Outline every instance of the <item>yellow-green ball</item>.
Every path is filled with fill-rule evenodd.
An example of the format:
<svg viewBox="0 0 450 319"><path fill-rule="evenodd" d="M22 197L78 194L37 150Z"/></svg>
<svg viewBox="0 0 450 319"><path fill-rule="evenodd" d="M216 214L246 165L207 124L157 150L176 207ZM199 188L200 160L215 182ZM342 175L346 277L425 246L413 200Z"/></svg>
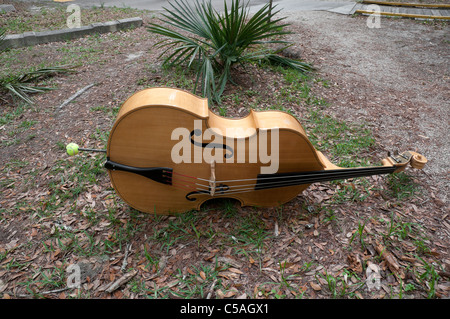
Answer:
<svg viewBox="0 0 450 319"><path fill-rule="evenodd" d="M67 154L71 156L73 156L78 154L78 150L79 146L77 144L73 143L69 143L66 147Z"/></svg>

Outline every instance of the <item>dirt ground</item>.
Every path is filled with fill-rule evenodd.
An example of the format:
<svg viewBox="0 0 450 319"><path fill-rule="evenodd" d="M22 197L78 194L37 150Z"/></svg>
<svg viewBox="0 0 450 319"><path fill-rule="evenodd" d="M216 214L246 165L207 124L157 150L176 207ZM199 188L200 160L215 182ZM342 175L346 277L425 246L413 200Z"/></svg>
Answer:
<svg viewBox="0 0 450 319"><path fill-rule="evenodd" d="M362 120L371 123L375 133L386 150L390 148L418 150L430 159L426 173L437 196L445 203L449 192L449 171L450 137L448 133L450 115L449 58L449 44L448 25L444 24L434 27L423 22L401 19L381 19L380 28L369 29L366 24L367 18L361 16L353 19L343 16L322 12L302 12L289 15L288 21L295 25L295 33L292 37L292 42L299 42L298 49L302 55L314 60L324 77L335 83L334 90L328 90L324 93L327 100L331 100L333 115L352 121Z"/></svg>
<svg viewBox="0 0 450 319"><path fill-rule="evenodd" d="M380 29L368 29L365 16L352 17L324 12L285 13L293 33L287 38L295 44L289 52L315 65L318 75L330 85L312 85L313 94L329 102L323 112L341 120L366 123L373 132L377 146L370 155L374 159L383 159L388 151L416 150L430 160L423 171L409 169L408 173L424 190L421 195L399 202L385 197L374 191L368 200L327 206L337 217L337 223L326 221L324 215L307 213L324 204L336 190L326 182L314 185L284 207L282 216L273 209L233 208L239 213L231 219L219 208L220 213L214 214L217 202L188 222L197 228L178 231L192 237L213 228L216 238L200 237L194 242L179 241L168 247L154 234L165 237L177 222L177 217L150 217L133 213L114 196L106 174L99 174L95 183L81 193L75 203L59 198L48 199L55 193L54 184L61 193L77 187L77 181L66 178L77 168L69 165L68 172L53 171L63 161L72 163L57 144L75 142L88 147L103 148L105 143L102 133L110 130L113 122L109 109L117 109L129 95L147 86L168 85L167 74L161 71L159 53L154 47L157 40L143 28L119 33L120 46L115 36L103 35L96 39L82 39L66 43L48 44L20 51L19 60L36 65L47 59L60 60L70 49L92 43L92 50L99 50L98 60L89 60L73 74L56 77L52 82L59 89L35 96L36 104L13 121L0 127L2 143L11 139L7 133L25 120L33 120L33 137L28 132L16 133L17 144L4 143L0 149L2 172L2 186L0 230L0 291L4 298L29 298L35 296L54 298L82 297L113 298L171 297L174 292L179 294L190 285L204 287L206 292L192 295L197 298L210 294L214 298L330 298L334 296L330 287L331 277L340 279L339 285L355 285L341 297L375 299L400 297L406 283L416 286L407 298L426 298L428 289L413 270L430 264L439 269L439 280L434 288L438 298L449 298L449 248L450 228L448 203L449 181L449 140L448 131L450 91L449 56L449 25L401 19L382 19ZM390 275L392 264L377 255L379 234L384 232L382 219L387 220L393 211L400 220L419 225L428 249L420 254L412 242L416 239L394 240L390 249L405 270L404 283ZM278 234L264 240L264 250L248 253L237 244L235 229L239 228L239 222L256 217L264 229ZM52 286L42 279L45 271L65 270L66 265L73 263L84 265L83 292L66 289L63 284ZM114 245L108 256L84 255L57 236L71 227L81 247ZM368 291L348 270L364 279L366 274L361 268L372 263L380 265L382 290ZM250 70L251 75L260 80L245 84L262 95L275 90L277 77L270 72ZM111 294L104 287L121 277L123 265L133 268L133 280ZM365 231L367 250L353 244L353 249L348 248L361 220L367 220ZM97 85L62 109L56 110L60 104L78 90L92 83ZM133 242L131 250L117 234L131 224L140 228L127 238ZM243 103L230 105L227 116L244 116ZM143 251L152 251L152 260L159 259L159 266L142 267L150 258ZM295 106L294 112L301 122L308 108ZM50 203L58 208L50 215L41 215ZM99 221L93 226L88 212L97 211ZM374 176L370 181L382 188L383 179ZM117 224L111 222L111 202L116 203L114 217ZM215 262L221 266L214 269L217 278L209 277ZM186 281L192 274L196 284ZM232 86L224 95L233 93Z"/></svg>

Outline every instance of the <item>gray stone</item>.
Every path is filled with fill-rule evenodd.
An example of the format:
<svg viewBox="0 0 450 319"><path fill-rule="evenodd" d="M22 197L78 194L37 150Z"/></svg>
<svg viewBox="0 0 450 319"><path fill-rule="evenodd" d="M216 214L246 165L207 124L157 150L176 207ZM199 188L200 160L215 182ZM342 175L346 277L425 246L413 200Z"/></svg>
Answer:
<svg viewBox="0 0 450 319"><path fill-rule="evenodd" d="M106 33L110 31L109 26L108 26L103 23L94 23L90 25L96 33Z"/></svg>
<svg viewBox="0 0 450 319"><path fill-rule="evenodd" d="M118 27L118 21L110 21L103 23L105 28L109 29L108 30L108 32L115 32L119 30Z"/></svg>
<svg viewBox="0 0 450 319"><path fill-rule="evenodd" d="M59 30L57 31L61 32L57 35L63 38L62 39L58 41L63 41L75 39L83 37L92 34L93 28L90 26L81 26L80 28L76 28Z"/></svg>
<svg viewBox="0 0 450 319"><path fill-rule="evenodd" d="M21 35L23 35L23 42L25 46L30 46L35 45L40 43L36 42L35 32L31 31L32 32L25 32Z"/></svg>
<svg viewBox="0 0 450 319"><path fill-rule="evenodd" d="M143 20L142 19L138 17L133 17L135 18L130 18L122 19L118 20L120 29L137 28L142 26L143 22Z"/></svg>
<svg viewBox="0 0 450 319"><path fill-rule="evenodd" d="M94 23L89 26L83 26L79 28L55 30L56 31L26 32L22 34L10 35L6 35L2 49L7 48L17 48L45 43L71 40L97 33L103 33L114 32L131 28L140 27L143 23L141 18L137 17L137 18L122 19L117 21L110 21L103 23Z"/></svg>
<svg viewBox="0 0 450 319"><path fill-rule="evenodd" d="M9 12L16 11L15 7L13 6L15 5L9 4L3 4L1 5L0 6L0 12Z"/></svg>
<svg viewBox="0 0 450 319"><path fill-rule="evenodd" d="M11 35L6 35L6 37L4 39L3 44L0 48L0 50L3 50L7 48L17 48L24 47L25 45L23 34L13 34Z"/></svg>

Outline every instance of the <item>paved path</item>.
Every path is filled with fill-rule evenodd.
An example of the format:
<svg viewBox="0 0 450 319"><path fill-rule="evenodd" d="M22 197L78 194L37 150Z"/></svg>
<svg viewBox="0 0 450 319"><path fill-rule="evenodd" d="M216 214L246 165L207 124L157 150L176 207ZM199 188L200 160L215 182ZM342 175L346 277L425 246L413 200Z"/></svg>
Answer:
<svg viewBox="0 0 450 319"><path fill-rule="evenodd" d="M273 3L277 5L280 10L287 11L330 11L345 14L349 14L355 5L355 1L349 0L328 0L324 1L318 0L274 0ZM155 10L161 10L165 7L169 7L168 2L170 1L162 0L130 0L126 1L122 0L76 0L64 2L68 4L72 3L84 6L98 6L102 5L109 6L123 7L123 6L140 9ZM269 2L269 0L250 0L250 4L252 10L256 10L265 4ZM211 0L215 8L219 10L223 10L223 0ZM227 4L231 2L233 0L227 0ZM35 2L37 0L27 0ZM44 2L49 0L40 0Z"/></svg>
<svg viewBox="0 0 450 319"><path fill-rule="evenodd" d="M375 8L381 12L378 14L385 16L391 16L416 18L420 18L424 19L426 18L437 19L450 20L450 8L423 7L418 6L418 7L409 6L401 5L379 5ZM359 3L354 6L354 11L357 13L369 14L373 12L373 6L369 4L361 4Z"/></svg>

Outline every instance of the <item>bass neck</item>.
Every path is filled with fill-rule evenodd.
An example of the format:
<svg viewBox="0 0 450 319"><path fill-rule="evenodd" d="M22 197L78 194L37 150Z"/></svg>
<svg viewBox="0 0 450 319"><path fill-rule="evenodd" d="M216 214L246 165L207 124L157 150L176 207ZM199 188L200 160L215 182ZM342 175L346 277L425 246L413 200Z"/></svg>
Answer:
<svg viewBox="0 0 450 319"><path fill-rule="evenodd" d="M338 180L376 175L390 174L396 171L398 167L394 165L392 166L369 167L365 168L348 168L301 172L295 172L272 174L259 174L257 177L257 181L255 186L255 190L267 189L274 188L299 185Z"/></svg>

